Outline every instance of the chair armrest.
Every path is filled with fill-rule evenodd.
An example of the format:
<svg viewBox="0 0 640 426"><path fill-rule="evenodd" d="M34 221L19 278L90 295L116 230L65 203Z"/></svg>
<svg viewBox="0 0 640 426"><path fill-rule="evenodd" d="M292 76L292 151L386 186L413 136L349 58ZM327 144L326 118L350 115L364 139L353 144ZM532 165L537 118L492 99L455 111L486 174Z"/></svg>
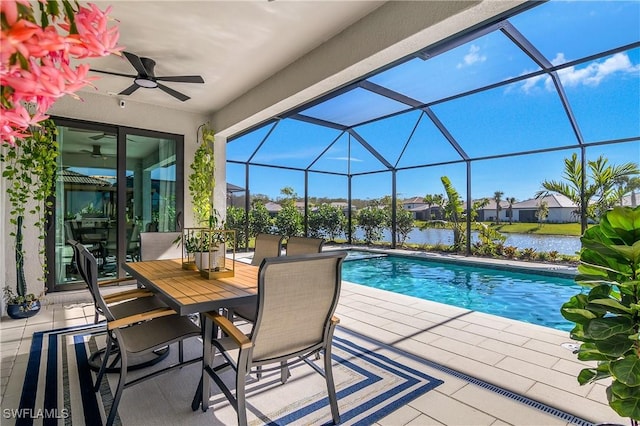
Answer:
<svg viewBox="0 0 640 426"><path fill-rule="evenodd" d="M130 277L123 277L123 278L101 281L97 284L100 286L105 286L118 285L123 282L134 282L135 280L134 278Z"/></svg>
<svg viewBox="0 0 640 426"><path fill-rule="evenodd" d="M334 315L331 319L331 325L334 326L335 326L340 323L340 319Z"/></svg>
<svg viewBox="0 0 640 426"><path fill-rule="evenodd" d="M252 343L248 337L243 333L227 318L223 316L216 312L208 312L204 314L204 315L214 322L218 326L222 329L223 332L233 339L236 344L242 349L247 349L251 347Z"/></svg>
<svg viewBox="0 0 640 426"><path fill-rule="evenodd" d="M155 294L145 289L132 289L112 294L104 295L103 298L107 304L120 302L121 301L137 298L145 297L149 297Z"/></svg>
<svg viewBox="0 0 640 426"><path fill-rule="evenodd" d="M162 317L176 314L175 310L168 308L159 308L154 310L146 312L133 315L108 322L107 326L109 330L126 326L134 324L140 322Z"/></svg>

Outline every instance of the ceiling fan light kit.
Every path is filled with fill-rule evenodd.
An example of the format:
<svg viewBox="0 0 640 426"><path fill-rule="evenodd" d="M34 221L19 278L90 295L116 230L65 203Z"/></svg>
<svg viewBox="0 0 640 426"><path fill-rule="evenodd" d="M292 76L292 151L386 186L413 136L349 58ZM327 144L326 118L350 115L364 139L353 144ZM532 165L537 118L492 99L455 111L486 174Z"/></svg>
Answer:
<svg viewBox="0 0 640 426"><path fill-rule="evenodd" d="M194 75L190 76L155 76L154 70L156 63L153 59L138 56L129 52L123 52L123 54L128 60L137 72L137 75L132 75L113 72L100 70L92 70L92 71L106 74L124 77L133 78L133 84L120 92L119 95L130 95L140 87L144 88L153 89L158 88L170 95L183 102L191 98L184 94L159 83L159 81L163 81L183 83L204 83L203 77ZM121 102L121 107L124 107Z"/></svg>

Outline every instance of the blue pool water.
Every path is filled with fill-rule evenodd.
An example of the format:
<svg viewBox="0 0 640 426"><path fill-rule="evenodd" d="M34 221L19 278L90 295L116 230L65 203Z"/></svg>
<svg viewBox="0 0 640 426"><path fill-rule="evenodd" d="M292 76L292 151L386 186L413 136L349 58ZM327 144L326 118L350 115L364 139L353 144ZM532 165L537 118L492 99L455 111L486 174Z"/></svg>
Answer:
<svg viewBox="0 0 640 426"><path fill-rule="evenodd" d="M582 290L572 279L448 263L397 256L371 257L358 253L352 253L343 265L342 278L347 281L477 311L567 331L572 330L572 324L564 319L560 313L560 306L571 297Z"/></svg>

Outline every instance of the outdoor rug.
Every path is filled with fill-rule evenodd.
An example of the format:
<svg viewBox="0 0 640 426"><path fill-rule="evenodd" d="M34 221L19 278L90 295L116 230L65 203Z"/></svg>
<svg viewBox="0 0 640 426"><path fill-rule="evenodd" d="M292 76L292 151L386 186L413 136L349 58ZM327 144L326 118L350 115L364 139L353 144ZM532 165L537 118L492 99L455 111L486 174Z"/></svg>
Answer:
<svg viewBox="0 0 640 426"><path fill-rule="evenodd" d="M21 413L30 413L29 418L18 419L16 425L35 424L101 425L106 418L117 383L117 374L109 374L98 394L90 389L96 374L87 367L90 354L105 345L104 325L91 325L34 333L20 404ZM442 381L420 371L421 363L414 358L395 351L388 351L384 345L340 327L336 330L333 347L334 375L342 425L370 425L412 400L440 385ZM190 410L191 402L200 377L201 364L196 363L146 381L124 390L115 424L130 425L232 425L237 423L235 412L218 388L212 384L209 408L206 412ZM260 380L249 380L247 395L248 423L254 425L266 424L273 425L319 425L332 423L324 378L304 363L291 368L291 376L285 385L280 384L280 372L265 373ZM185 342L185 359L201 355L202 345L198 338ZM159 366L177 361L176 346ZM150 369L129 372L128 378L134 378ZM226 382L234 383L230 370Z"/></svg>

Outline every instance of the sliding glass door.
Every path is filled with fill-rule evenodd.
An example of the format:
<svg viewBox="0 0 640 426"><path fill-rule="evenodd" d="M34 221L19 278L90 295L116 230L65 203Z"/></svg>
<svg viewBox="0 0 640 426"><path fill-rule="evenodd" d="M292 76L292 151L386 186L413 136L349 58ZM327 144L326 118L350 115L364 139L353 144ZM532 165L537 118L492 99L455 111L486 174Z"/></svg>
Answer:
<svg viewBox="0 0 640 426"><path fill-rule="evenodd" d="M124 277L124 273L119 266L123 261L136 261L140 259L139 232L166 232L180 229L179 222L182 210L183 172L183 140L181 136L143 130L62 119L56 119L59 146L58 171L53 212L47 237L47 248L49 273L47 287L52 291L78 288L84 286L75 266L69 239L79 241L91 251L98 261L99 279L107 280Z"/></svg>

